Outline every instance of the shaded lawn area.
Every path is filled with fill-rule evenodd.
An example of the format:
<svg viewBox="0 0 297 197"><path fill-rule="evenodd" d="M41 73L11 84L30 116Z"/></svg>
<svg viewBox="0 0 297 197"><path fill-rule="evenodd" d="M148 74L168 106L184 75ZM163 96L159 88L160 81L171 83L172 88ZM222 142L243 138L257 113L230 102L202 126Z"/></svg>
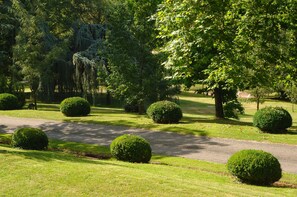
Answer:
<svg viewBox="0 0 297 197"><path fill-rule="evenodd" d="M0 111L0 115L4 115L17 117L40 118L64 121L77 122L81 122L99 124L114 125L148 129L163 131L170 131L185 134L190 134L199 136L203 136L225 138L270 142L290 144L297 144L297 112L292 112L292 107L291 103L277 101L275 100L268 100L260 107L269 106L282 106L290 112L293 118L293 126L287 133L281 134L269 134L260 132L257 128L253 127L252 122L253 115L256 111L256 104L251 102L242 102L245 108L246 114L241 116L241 120L220 120L214 118L214 102L212 98L187 92L180 95L179 102L182 108L184 116L179 124L163 125L165 124L156 124L145 115L131 114L125 113L121 108L101 107L92 107L92 111L90 115L85 117L66 117L61 113L59 111L59 104L51 104L39 103L38 110L24 110Z"/></svg>

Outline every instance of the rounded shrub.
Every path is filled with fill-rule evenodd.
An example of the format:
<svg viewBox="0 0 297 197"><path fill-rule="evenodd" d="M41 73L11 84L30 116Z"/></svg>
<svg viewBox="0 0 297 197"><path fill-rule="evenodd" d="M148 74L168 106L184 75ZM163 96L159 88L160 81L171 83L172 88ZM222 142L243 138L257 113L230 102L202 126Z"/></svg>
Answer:
<svg viewBox="0 0 297 197"><path fill-rule="evenodd" d="M265 132L272 133L277 133L285 131L288 128L292 126L292 118L288 111L280 107L268 107L261 109L256 112L253 119L253 125L257 127L261 130Z"/></svg>
<svg viewBox="0 0 297 197"><path fill-rule="evenodd" d="M143 138L135 135L126 134L121 136L120 136L113 140L110 146L110 150L113 157L114 157L118 160L131 162L142 163L147 163L149 162L151 158L152 152L149 142L147 141Z"/></svg>
<svg viewBox="0 0 297 197"><path fill-rule="evenodd" d="M15 95L7 93L4 93L0 94L0 110L10 110L17 109L19 107L19 103L18 99Z"/></svg>
<svg viewBox="0 0 297 197"><path fill-rule="evenodd" d="M15 130L12 136L12 140L11 142L13 147L18 147L23 149L38 150L42 150L47 149L48 145L48 138L46 134L41 130L36 128L22 128Z"/></svg>
<svg viewBox="0 0 297 197"><path fill-rule="evenodd" d="M259 150L243 150L236 153L230 157L227 163L227 167L230 173L235 176L241 181L247 183L259 185L269 185L277 181L281 178L282 174L282 170L279 162L272 154Z"/></svg>
<svg viewBox="0 0 297 197"><path fill-rule="evenodd" d="M148 116L153 119L154 122L159 123L165 124L172 123L178 123L182 117L182 111L180 107L180 106L173 102L169 101L159 101L150 105L147 111Z"/></svg>
<svg viewBox="0 0 297 197"><path fill-rule="evenodd" d="M90 112L91 110L90 105L88 101L80 97L71 97L63 100L60 105L60 111L66 116L74 117L77 116L87 116Z"/></svg>

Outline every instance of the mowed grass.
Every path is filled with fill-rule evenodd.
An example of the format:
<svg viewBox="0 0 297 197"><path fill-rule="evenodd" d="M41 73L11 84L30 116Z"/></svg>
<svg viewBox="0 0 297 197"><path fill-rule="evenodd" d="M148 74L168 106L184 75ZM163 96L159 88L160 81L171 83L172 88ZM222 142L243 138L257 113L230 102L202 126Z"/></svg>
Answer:
<svg viewBox="0 0 297 197"><path fill-rule="evenodd" d="M237 182L227 171L225 165L173 157L154 156L150 164L139 164L129 163L112 160L101 160L85 157L80 157L64 152L40 151L13 149L4 145L0 145L0 185L0 194L4 196L297 196L297 175L285 174L281 180L275 185L268 187L247 185ZM77 142L75 146L80 146L82 150L90 148L91 145L79 144ZM54 142L59 145L63 146L63 142ZM94 152L100 152L102 149L98 149Z"/></svg>
<svg viewBox="0 0 297 197"><path fill-rule="evenodd" d="M184 116L180 123L167 125L161 124L156 124L145 115L131 114L125 113L121 108L96 107L92 107L92 111L90 115L85 117L66 117L61 113L59 111L59 104L49 104L39 103L37 111L31 110L26 110L0 111L0 115L4 115L17 117L40 118L64 121L79 122L114 125L124 126L163 131L170 131L185 134L191 134L199 136L203 136L225 138L237 139L290 144L294 144L297 145L297 112L292 112L292 104L287 102L282 102L275 100L268 100L259 107L270 106L280 106L288 110L291 114L293 118L293 126L286 134L269 134L260 132L257 128L253 127L252 122L253 116L256 111L256 103L242 101L245 108L246 114L241 116L239 121L237 120L219 120L214 117L214 100L210 97L203 96L191 93L192 92L185 92L180 95L179 100Z"/></svg>

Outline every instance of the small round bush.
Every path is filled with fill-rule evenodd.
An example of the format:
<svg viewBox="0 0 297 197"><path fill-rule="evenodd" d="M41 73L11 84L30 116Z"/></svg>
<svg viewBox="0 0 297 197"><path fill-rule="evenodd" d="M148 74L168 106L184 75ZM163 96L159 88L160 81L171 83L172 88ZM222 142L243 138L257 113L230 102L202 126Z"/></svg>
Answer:
<svg viewBox="0 0 297 197"><path fill-rule="evenodd" d="M60 111L66 116L74 117L79 116L86 116L89 114L91 110L90 105L88 101L80 97L71 97L63 100L60 105Z"/></svg>
<svg viewBox="0 0 297 197"><path fill-rule="evenodd" d="M176 103L169 101L159 101L150 105L147 111L148 116L153 119L154 122L159 123L165 124L174 123L178 123L182 117L182 111L180 107Z"/></svg>
<svg viewBox="0 0 297 197"><path fill-rule="evenodd" d="M18 108L19 107L19 103L18 99L15 95L7 93L4 93L0 94L0 110L13 110Z"/></svg>
<svg viewBox="0 0 297 197"><path fill-rule="evenodd" d="M280 107L268 107L261 109L256 112L253 119L253 125L257 127L261 130L265 132L272 133L277 133L285 131L288 128L292 126L292 118L288 111Z"/></svg>
<svg viewBox="0 0 297 197"><path fill-rule="evenodd" d="M236 153L229 158L227 165L229 172L243 182L252 184L261 185L269 185L277 181L281 178L282 174L281 166L279 162L272 154L259 150L243 150Z"/></svg>
<svg viewBox="0 0 297 197"><path fill-rule="evenodd" d="M134 135L125 134L125 135L120 136L113 140L110 146L110 150L113 157L114 157L118 160L131 162L142 163L147 163L149 162L151 158L152 152L149 142L144 139L144 138Z"/></svg>
<svg viewBox="0 0 297 197"><path fill-rule="evenodd" d="M12 142L11 142L13 147L18 147L23 149L38 150L43 150L47 149L48 145L48 138L46 134L41 130L36 128L22 128L15 130L12 136Z"/></svg>

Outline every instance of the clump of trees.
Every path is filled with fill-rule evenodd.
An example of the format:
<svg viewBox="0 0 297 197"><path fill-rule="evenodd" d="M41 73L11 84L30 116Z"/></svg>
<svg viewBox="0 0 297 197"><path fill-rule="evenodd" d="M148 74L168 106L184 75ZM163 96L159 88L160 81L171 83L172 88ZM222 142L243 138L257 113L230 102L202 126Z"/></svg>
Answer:
<svg viewBox="0 0 297 197"><path fill-rule="evenodd" d="M109 103L111 95L127 103L136 103L139 112L143 113L146 105L154 101L166 98L169 94L168 90L171 86L169 79L165 80L166 73L161 63L161 57L152 51L157 45L156 37L157 31L154 26L154 22L149 20L150 16L155 13L161 0L153 2L129 0L99 1L95 0L87 1L78 0L74 1L67 0L62 2L57 0L50 1L42 0L26 1L14 0L1 0L1 19L4 18L1 34L0 49L1 66L0 87L0 92L12 92L17 90L16 84L20 83L30 88L35 102L37 98L50 101L76 95L89 99L95 106L100 84L107 87L107 103Z"/></svg>
<svg viewBox="0 0 297 197"><path fill-rule="evenodd" d="M216 117L224 118L223 104L229 101L225 99L228 92L239 89L259 87L277 87L277 84L283 84L283 93L296 80L296 31L297 1L269 1L235 0L226 1L212 0L153 1L137 0L114 0L110 1L96 0L85 1L81 0L50 1L42 0L0 0L1 33L0 42L0 92L23 92L25 86L30 87L34 100L41 99L50 101L71 96L81 96L87 98L92 104L96 104L99 86L106 86L106 103L110 103L111 96L118 98L128 105L133 106L141 113L145 112L145 107L154 101L166 99L177 92L172 84L184 84L188 87L201 82L210 91L214 93L216 113Z"/></svg>
<svg viewBox="0 0 297 197"><path fill-rule="evenodd" d="M296 73L296 26L294 25L296 21L296 1L275 1L271 0L263 1L241 0L221 1L217 0L185 1L171 0L173 1L163 1L159 8L158 12L155 16L159 32L159 37L164 41L164 45L160 49L168 56L164 64L173 69L176 77L186 85L190 86L199 82L205 84L209 90L214 91L216 117L220 118L224 118L223 107L223 102L224 90L267 86L272 87L276 84L280 83L287 84L290 80L294 80Z"/></svg>

